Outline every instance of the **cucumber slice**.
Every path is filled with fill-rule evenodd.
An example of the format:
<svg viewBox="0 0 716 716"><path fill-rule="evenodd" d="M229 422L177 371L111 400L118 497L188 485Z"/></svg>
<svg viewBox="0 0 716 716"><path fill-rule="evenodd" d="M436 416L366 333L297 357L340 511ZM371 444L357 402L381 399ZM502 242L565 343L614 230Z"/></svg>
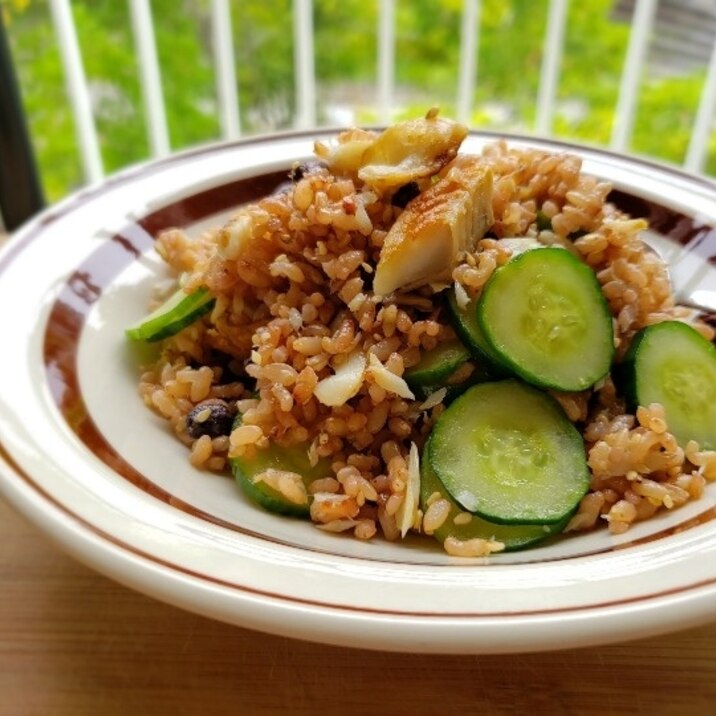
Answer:
<svg viewBox="0 0 716 716"><path fill-rule="evenodd" d="M609 372L614 353L612 316L594 272L580 260L562 248L541 248L523 253L496 270L485 286L478 302L477 320L485 338L500 358L513 372L534 385L565 391L581 391L591 386Z"/></svg>
<svg viewBox="0 0 716 716"><path fill-rule="evenodd" d="M467 524L455 524L453 520L456 516L464 511L451 496L436 476L428 458L429 447L426 446L421 463L421 507L423 511L427 510L429 498L437 492L451 504L447 520L431 535L441 543L449 536L464 541L476 538L497 540L505 545L505 551L515 551L531 546L564 529L569 518L553 525L507 525L490 522L474 515Z"/></svg>
<svg viewBox="0 0 716 716"><path fill-rule="evenodd" d="M198 319L212 309L215 301L207 288L203 287L188 295L181 287L159 307L139 323L126 329L125 333L130 339L151 342L160 340L174 335Z"/></svg>
<svg viewBox="0 0 716 716"><path fill-rule="evenodd" d="M307 487L315 480L328 476L330 472L330 462L324 459L319 461L315 466L311 466L307 454L308 445L304 445L291 448L285 448L274 444L265 449L257 450L252 457L237 457L228 459L235 479L248 497L267 511L288 516L305 517L309 515L311 495L303 505L291 501L282 493L264 481L257 481L258 476L270 469L292 472L301 475L303 483ZM241 424L241 415L234 420L234 429Z"/></svg>
<svg viewBox="0 0 716 716"><path fill-rule="evenodd" d="M499 355L488 342L477 320L477 301L471 301L463 309L458 305L454 290L450 288L447 292L447 304L450 321L454 330L476 359L495 377L503 377L509 375L509 371Z"/></svg>
<svg viewBox="0 0 716 716"><path fill-rule="evenodd" d="M472 370L467 377L462 377L471 355L470 351L458 340L452 340L440 345L430 351L426 351L418 364L407 370L404 376L406 381L418 400L427 400L430 395L442 389L446 390L445 396L441 402L446 405L460 395L472 385L491 379L492 375L483 365L476 361L472 361Z"/></svg>
<svg viewBox="0 0 716 716"><path fill-rule="evenodd" d="M429 460L437 476L458 504L467 511L494 522L509 524L556 524L571 514L589 488L590 478L582 437L554 399L544 393L514 380L477 384L454 401L439 418L430 438Z"/></svg>
<svg viewBox="0 0 716 716"><path fill-rule="evenodd" d="M440 385L470 358L470 354L460 341L454 340L440 344L432 350L426 351L422 354L420 361L405 372L404 378L412 390L416 387Z"/></svg>
<svg viewBox="0 0 716 716"><path fill-rule="evenodd" d="M473 385L491 379L486 374L477 367L470 376L465 380L454 383L447 382L441 385L415 386L412 390L417 400L425 401L434 393L445 388L445 395L441 403L447 405Z"/></svg>
<svg viewBox="0 0 716 716"><path fill-rule="evenodd" d="M642 329L634 338L620 369L627 399L634 405L647 406L652 403L660 403L664 408L668 429L683 447L690 440L696 440L702 449L716 450L716 347L689 325L676 321L666 321Z"/></svg>

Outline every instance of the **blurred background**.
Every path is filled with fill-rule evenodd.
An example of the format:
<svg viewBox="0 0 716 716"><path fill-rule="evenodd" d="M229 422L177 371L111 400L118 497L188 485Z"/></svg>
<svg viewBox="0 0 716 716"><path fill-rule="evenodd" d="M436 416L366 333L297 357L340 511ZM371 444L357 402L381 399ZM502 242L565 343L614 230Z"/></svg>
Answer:
<svg viewBox="0 0 716 716"><path fill-rule="evenodd" d="M445 115L461 117L475 127L549 135L632 152L716 175L716 137L711 130L709 83L716 84L714 41L716 34L716 0L370 0L155 0L140 2L133 0L1 0L2 17L46 200L53 202L90 180L153 156L216 140L301 126L375 123L419 115L438 104ZM93 128L81 127L82 117L68 81L67 37L62 38L63 6L74 27ZM87 132L97 137L94 171L87 158ZM689 152L695 125L701 124L701 146Z"/></svg>

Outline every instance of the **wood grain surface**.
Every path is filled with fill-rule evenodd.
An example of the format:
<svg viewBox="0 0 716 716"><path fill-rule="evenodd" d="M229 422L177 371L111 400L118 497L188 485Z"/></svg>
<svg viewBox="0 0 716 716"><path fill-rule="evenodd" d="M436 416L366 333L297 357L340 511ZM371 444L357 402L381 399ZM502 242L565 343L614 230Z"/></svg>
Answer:
<svg viewBox="0 0 716 716"><path fill-rule="evenodd" d="M121 586L89 570L62 552L0 499L0 715L79 716L86 714L203 714L261 715L266 714L414 715L421 714L716 714L716 624L659 638L609 647L509 656L433 656L372 652L317 645L232 627L170 607Z"/></svg>

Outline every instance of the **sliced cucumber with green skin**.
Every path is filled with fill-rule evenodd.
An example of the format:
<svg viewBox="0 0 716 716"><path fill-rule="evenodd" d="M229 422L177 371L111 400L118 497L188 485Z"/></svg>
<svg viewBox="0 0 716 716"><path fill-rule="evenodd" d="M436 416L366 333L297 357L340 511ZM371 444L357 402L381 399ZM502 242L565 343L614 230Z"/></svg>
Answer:
<svg viewBox="0 0 716 716"><path fill-rule="evenodd" d="M644 328L635 336L619 370L626 395L632 406L659 403L664 407L668 429L683 447L690 440L695 440L702 449L716 450L716 347L689 325L676 321L667 321Z"/></svg>
<svg viewBox="0 0 716 716"><path fill-rule="evenodd" d="M589 488L590 480L583 439L557 402L551 396L515 380L477 384L454 401L439 418L431 434L428 455L432 468L452 497L463 509L493 522L508 524L555 524L569 517Z"/></svg>
<svg viewBox="0 0 716 716"><path fill-rule="evenodd" d="M477 366L466 380L453 384L446 382L442 384L430 385L417 385L411 388L417 400L426 400L434 393L440 390L446 390L445 395L441 403L446 405L463 393L470 387L476 383L492 379L486 373Z"/></svg>
<svg viewBox="0 0 716 716"><path fill-rule="evenodd" d="M447 304L450 321L454 330L478 361L495 377L509 376L510 372L499 356L488 342L477 320L477 301L470 301L463 309L458 305L454 290L450 288L447 292Z"/></svg>
<svg viewBox="0 0 716 716"><path fill-rule="evenodd" d="M410 387L442 385L448 378L470 358L470 353L460 341L452 340L440 344L431 350L423 352L419 362L404 372L404 378Z"/></svg>
<svg viewBox="0 0 716 716"><path fill-rule="evenodd" d="M564 391L580 391L590 387L608 373L614 356L614 346L612 316L594 272L578 258L561 248L543 248L526 251L495 271L483 289L477 307L477 321L487 341L500 358L513 372L534 385Z"/></svg>
<svg viewBox="0 0 716 716"><path fill-rule="evenodd" d="M425 447L421 464L421 509L425 512L428 507L428 501L434 493L438 493L451 504L447 520L431 535L441 543L450 537L463 541L477 538L502 542L505 546L505 551L514 551L526 548L542 541L546 538L563 530L569 518L554 525L506 525L487 521L475 515L465 524L455 524L453 520L456 516L464 511L454 500L434 473L427 455L429 447Z"/></svg>
<svg viewBox="0 0 716 716"><path fill-rule="evenodd" d="M305 504L298 504L289 500L286 496L263 481L257 481L258 476L270 469L292 472L300 475L306 488L315 480L330 476L330 463L326 460L320 460L315 466L311 466L307 453L308 445L286 448L273 444L267 448L255 451L253 457L237 457L229 459L232 472L239 485L250 499L268 511L288 516L308 517L310 509L310 494ZM234 428L241 426L241 417L239 414L234 423Z"/></svg>
<svg viewBox="0 0 716 716"><path fill-rule="evenodd" d="M500 355L491 346L477 320L477 300L471 301L463 309L458 304L454 290L450 289L447 293L448 312L453 328L463 342L495 378L506 377L512 374L511 367L505 363ZM532 237L507 237L499 240L501 244L510 249L513 258L527 251L545 247Z"/></svg>
<svg viewBox="0 0 716 716"><path fill-rule="evenodd" d="M157 341L174 335L197 320L212 309L215 301L207 288L203 287L190 294L180 288L160 306L139 323L126 329L126 335L133 340L141 340L149 342Z"/></svg>
<svg viewBox="0 0 716 716"><path fill-rule="evenodd" d="M418 400L426 400L439 390L445 390L445 395L441 402L446 405L463 393L472 385L493 379L491 373L474 360L469 360L470 352L457 340L447 342L431 351L427 351L419 363L405 372L405 379ZM447 368L454 367L450 373L446 373Z"/></svg>

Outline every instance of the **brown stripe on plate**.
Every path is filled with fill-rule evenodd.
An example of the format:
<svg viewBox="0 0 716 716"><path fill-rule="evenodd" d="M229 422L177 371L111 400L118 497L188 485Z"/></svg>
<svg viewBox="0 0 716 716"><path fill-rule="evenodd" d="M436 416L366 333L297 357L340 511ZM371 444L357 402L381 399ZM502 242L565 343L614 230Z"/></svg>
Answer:
<svg viewBox="0 0 716 716"><path fill-rule="evenodd" d="M159 232L172 227L185 227L209 216L267 196L288 182L288 166L285 170L254 176L211 188L184 198L157 210L139 220L139 224L155 238Z"/></svg>
<svg viewBox="0 0 716 716"><path fill-rule="evenodd" d="M632 217L645 219L651 229L677 242L710 263L716 263L716 229L713 225L699 221L693 218L677 212L653 201L628 193L622 190L612 190L608 196L607 200Z"/></svg>
<svg viewBox="0 0 716 716"><path fill-rule="evenodd" d="M260 198L269 194L287 178L288 169L218 186L181 199L151 213L134 223L129 223L114 235L108 234L106 239L70 276L61 290L57 303L64 302L82 315L86 315L90 307L111 283L113 279L151 247L157 235L163 230L174 227L183 227L212 215Z"/></svg>
<svg viewBox="0 0 716 716"><path fill-rule="evenodd" d="M419 611L404 611L351 606L296 597L257 589L246 585L219 579L161 559L150 553L135 547L114 536L72 511L38 485L14 460L0 440L0 457L17 476L54 508L77 523L84 529L112 545L161 567L208 583L256 596L267 597L278 601L324 608L351 613L376 614L391 616L440 619L492 618L526 617L587 612L592 610L626 606L686 593L716 585L716 578L697 581L687 585L629 598L616 600L607 600L577 607L564 607L536 610L523 610L511 612L456 612L452 613Z"/></svg>
<svg viewBox="0 0 716 716"><path fill-rule="evenodd" d="M50 390L66 421L87 447L114 471L148 494L193 516L246 535L293 547L298 545L268 537L214 516L172 495L130 465L111 445L90 416L79 386L77 356L80 335L91 307L118 274L150 248L155 236L165 228L184 227L217 213L270 194L288 178L286 170L235 181L193 194L158 209L111 236L73 272L63 287L51 311L45 335L44 358ZM608 198L621 209L654 222L654 228L676 240L694 247L694 237L700 237L705 230L688 217L668 208L621 191L613 191ZM677 525L649 537L572 556L558 557L546 561L558 561L603 553L637 544L649 539L658 539L684 529L684 525ZM714 518L716 514L709 509L701 522L686 521L689 527ZM310 548L309 552L330 553L326 550ZM534 560L526 560L510 564L530 563ZM710 229L704 236L711 237L714 230Z"/></svg>
<svg viewBox="0 0 716 716"><path fill-rule="evenodd" d="M212 515L172 495L134 468L114 449L90 416L79 385L77 354L81 332L91 307L120 272L152 246L155 235L169 227L182 227L237 205L258 199L274 190L288 175L283 171L234 182L190 196L156 211L112 236L87 258L68 278L51 310L46 330L43 348L47 379L51 394L68 424L87 447L111 469L148 494L187 513L217 525L265 540L267 537Z"/></svg>
<svg viewBox="0 0 716 716"><path fill-rule="evenodd" d="M68 425L90 451L115 472L148 494L187 513L221 526L234 529L234 525L202 511L180 500L157 485L133 467L110 445L89 414L79 386L79 377L76 369L79 338L86 315L74 309L68 302L58 300L53 307L45 336L44 353L48 384L52 395ZM87 288L87 298L95 301L95 294ZM265 539L264 535L243 530L247 534Z"/></svg>

